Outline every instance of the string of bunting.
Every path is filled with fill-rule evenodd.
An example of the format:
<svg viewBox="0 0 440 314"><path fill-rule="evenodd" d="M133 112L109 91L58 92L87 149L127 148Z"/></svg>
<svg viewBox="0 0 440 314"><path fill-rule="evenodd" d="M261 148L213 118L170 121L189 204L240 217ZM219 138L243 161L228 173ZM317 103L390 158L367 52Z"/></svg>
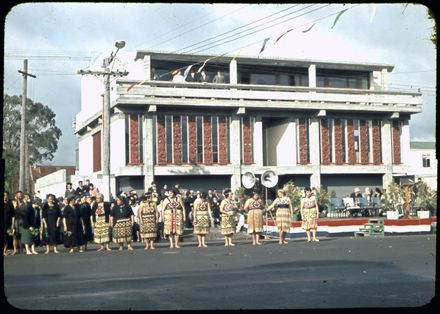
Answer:
<svg viewBox="0 0 440 314"><path fill-rule="evenodd" d="M202 62L193 63L193 64L179 68L161 75L159 77L169 74L173 75L185 69L183 77L186 78L190 71L192 67L197 65L202 64L197 71L197 73L200 73L208 62L222 57L232 52L237 51L232 60L235 60L241 53L243 49L253 45L261 41L258 41L241 47L238 49L227 52L218 56L208 58ZM278 43L282 37L286 35L290 32L301 27L307 26L314 23L306 29L301 32L306 33L312 30L317 23L316 22L323 19L331 16L336 15L331 28L332 29L334 28L342 15L343 13L361 4L356 4L351 7L328 15L313 21L305 23L297 27L292 28L284 32L277 37L274 43L274 45ZM268 37L263 40L260 50L258 54L260 54L265 50L267 42L273 37ZM369 20L371 23L375 15L376 9L376 5L371 3L371 12ZM128 92L133 88L143 84L150 79L146 79L138 83L131 84L127 89Z"/></svg>

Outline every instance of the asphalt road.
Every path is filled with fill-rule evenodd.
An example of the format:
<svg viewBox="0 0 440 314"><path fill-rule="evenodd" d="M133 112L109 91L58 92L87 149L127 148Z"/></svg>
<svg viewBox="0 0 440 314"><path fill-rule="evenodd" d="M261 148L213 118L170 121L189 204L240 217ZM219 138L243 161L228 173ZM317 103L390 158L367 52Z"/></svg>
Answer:
<svg viewBox="0 0 440 314"><path fill-rule="evenodd" d="M184 242L181 250L169 249L165 243L160 243L155 251L146 251L137 243L133 252L125 251L70 253L30 256L20 255L4 257L4 283L6 299L13 307L25 309L68 310L175 310L232 309L275 309L416 307L428 304L435 294L435 280L436 240L435 235L413 236L393 236L378 238L358 238L348 237L323 239L318 243L308 243L301 239L290 241L289 245L279 246L275 240L264 241L262 246L252 246L246 241L239 241L235 247L224 247L221 242L212 243L208 248L198 249L194 243Z"/></svg>

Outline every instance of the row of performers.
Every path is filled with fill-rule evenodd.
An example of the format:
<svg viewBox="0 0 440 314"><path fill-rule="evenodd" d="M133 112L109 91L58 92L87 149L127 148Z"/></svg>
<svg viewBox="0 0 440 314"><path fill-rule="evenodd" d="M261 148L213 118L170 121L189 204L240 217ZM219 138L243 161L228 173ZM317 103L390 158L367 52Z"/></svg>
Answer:
<svg viewBox="0 0 440 314"><path fill-rule="evenodd" d="M64 228L65 246L70 248L71 253L76 247L81 253L89 240L101 245L98 251L111 250L109 246L110 240L119 244L119 250L122 250L125 242L129 251L134 249L131 245L134 216L133 211L123 196L116 197L116 204L110 209L100 195L97 199L97 207L95 213L85 220L81 212L81 207L76 205L73 198L68 200L69 204L65 206L62 213L53 196L49 196L43 207L42 224L46 234L46 253L49 253L52 245L54 253L58 253L57 248L57 232L62 222ZM263 230L263 215L265 210L271 211L276 209L276 222L279 235L279 244L287 244L286 235L290 229L293 212L292 204L283 190L278 190L278 196L268 208L257 192L253 192L252 197L247 200L243 208L247 215L248 226L247 231L252 237L252 245L261 245L260 234ZM184 222L186 218L183 201L174 190L170 190L162 205L164 216L164 233L169 238L170 248L180 248L180 237L183 233ZM145 250L154 249L154 241L157 237L159 214L155 201L151 200L151 194L147 194L142 197L138 212L141 239L145 244ZM210 206L206 193L202 193L201 198L196 201L192 214L194 233L198 239L198 247L207 247L206 236L209 232L212 215ZM226 190L224 194L225 198L220 204L221 224L221 233L224 237L225 246L236 246L232 241L236 226L235 218L238 207L231 190ZM302 228L306 230L308 241L319 241L316 237L317 220L319 213L316 201L311 194L311 190L306 188L306 196L301 203ZM22 243L26 245L32 244L32 228L20 228ZM313 238L309 238L311 229Z"/></svg>

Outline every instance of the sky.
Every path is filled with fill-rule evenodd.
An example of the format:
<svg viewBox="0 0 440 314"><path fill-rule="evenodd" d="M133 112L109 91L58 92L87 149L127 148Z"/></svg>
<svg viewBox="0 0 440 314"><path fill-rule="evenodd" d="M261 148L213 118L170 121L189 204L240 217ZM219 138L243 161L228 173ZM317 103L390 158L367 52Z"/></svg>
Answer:
<svg viewBox="0 0 440 314"><path fill-rule="evenodd" d="M389 89L417 91L419 87L423 95L423 112L412 116L410 122L410 136L412 141L436 141L436 118L435 102L436 86L436 60L435 47L430 40L433 24L427 17L427 7L420 5L386 4L253 4L249 3L229 4L215 4L83 3L51 3L24 3L11 8L5 19L4 66L4 92L10 95L21 95L22 76L16 71L23 68L23 59L28 59L28 71L38 77L28 79L28 98L47 105L55 112L58 126L63 132L54 159L42 164L63 165L75 165L75 152L77 141L72 125L73 118L80 110L81 91L79 70L91 67L100 55L112 52L115 41L124 40L126 44L122 51L152 50L171 52L195 52L203 54L219 54L228 53L232 55L344 61L393 64L395 69L389 75ZM262 44L265 38L270 38L261 54ZM275 44L276 38L290 30Z"/></svg>

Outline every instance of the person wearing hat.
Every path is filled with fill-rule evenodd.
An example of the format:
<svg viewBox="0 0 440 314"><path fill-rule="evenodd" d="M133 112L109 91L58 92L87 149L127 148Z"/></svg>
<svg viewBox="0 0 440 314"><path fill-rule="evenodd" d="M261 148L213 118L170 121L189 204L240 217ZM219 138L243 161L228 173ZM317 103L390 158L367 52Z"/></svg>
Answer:
<svg viewBox="0 0 440 314"><path fill-rule="evenodd" d="M129 251L133 250L131 245L132 237L132 230L134 222L134 215L133 211L130 206L126 203L126 199L122 196L118 196L116 199L116 205L114 205L110 212L110 224L113 228L112 233L113 242L119 244L119 250L122 251L123 249L124 242L126 242Z"/></svg>
<svg viewBox="0 0 440 314"><path fill-rule="evenodd" d="M180 248L179 242L180 238L179 238L183 233L183 226L186 219L186 214L184 209L184 205L181 198L177 196L178 191L172 189L168 191L168 197L164 201L163 205L164 217L164 234L168 236L170 243L170 248Z"/></svg>
<svg viewBox="0 0 440 314"><path fill-rule="evenodd" d="M157 236L158 222L159 216L156 204L156 202L152 200L151 193L146 193L141 199L141 203L139 206L137 216L139 217L140 227L140 235L143 242L145 242L145 250L151 249L155 249L154 244L154 240Z"/></svg>
<svg viewBox="0 0 440 314"><path fill-rule="evenodd" d="M221 225L221 232L224 237L225 242L225 246L236 246L232 242L232 238L236 228L235 223L235 212L239 209L233 198L233 193L230 189L226 189L223 194L225 198L222 201L220 205Z"/></svg>

